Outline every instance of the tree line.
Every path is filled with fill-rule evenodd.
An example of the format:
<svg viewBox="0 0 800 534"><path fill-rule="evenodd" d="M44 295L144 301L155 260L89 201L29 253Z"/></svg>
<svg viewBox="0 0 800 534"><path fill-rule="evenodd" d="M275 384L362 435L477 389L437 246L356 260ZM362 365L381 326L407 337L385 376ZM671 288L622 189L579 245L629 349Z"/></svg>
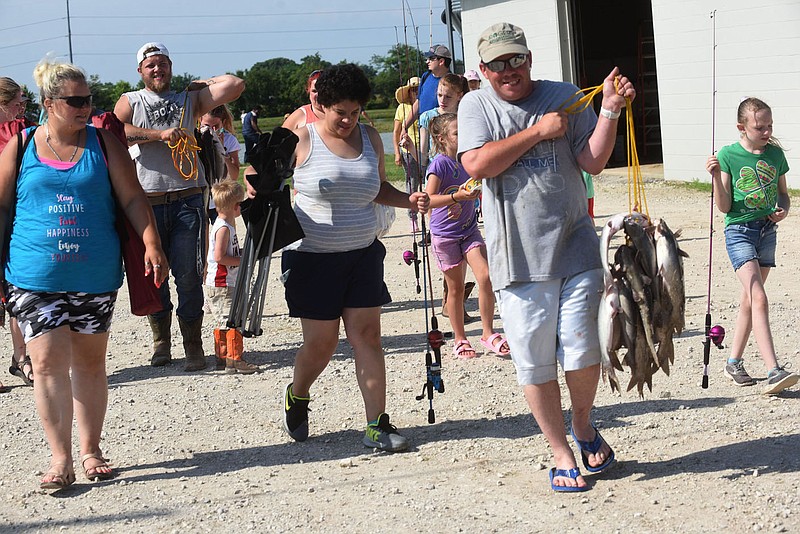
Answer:
<svg viewBox="0 0 800 534"><path fill-rule="evenodd" d="M308 103L308 96L305 90L308 77L311 72L331 66L331 62L325 61L318 53L301 58L300 62L285 58L272 58L253 65L248 69L232 73L246 82L246 90L239 99L229 105L235 117L257 105L261 105L266 116L280 116ZM396 105L394 98L395 90L413 76L420 76L427 70L422 52L416 48L397 43L385 56L373 55L368 65L359 64L371 82L373 89L373 97L367 108L382 109ZM88 80L94 99L94 105L101 110L112 110L122 93L143 88L142 81L135 86L126 81L102 82L97 75L91 75ZM199 78L188 73L173 74L172 89L180 92L194 79Z"/></svg>

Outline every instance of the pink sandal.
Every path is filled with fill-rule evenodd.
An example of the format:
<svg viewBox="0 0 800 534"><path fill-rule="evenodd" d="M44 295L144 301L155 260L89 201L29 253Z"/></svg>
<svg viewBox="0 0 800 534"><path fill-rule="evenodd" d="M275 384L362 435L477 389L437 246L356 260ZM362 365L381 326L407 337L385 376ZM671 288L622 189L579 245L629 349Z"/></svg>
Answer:
<svg viewBox="0 0 800 534"><path fill-rule="evenodd" d="M495 333L485 340L482 337L480 340L481 344L487 349L486 353L491 352L498 356L503 357L510 355L510 350L507 348L508 346L506 339L504 339L500 333ZM504 349L504 344L506 348Z"/></svg>
<svg viewBox="0 0 800 534"><path fill-rule="evenodd" d="M453 349L453 353L456 358L463 359L472 359L478 356L477 352L472 347L468 340L465 339L456 341ZM472 355L467 355L468 351L472 353Z"/></svg>

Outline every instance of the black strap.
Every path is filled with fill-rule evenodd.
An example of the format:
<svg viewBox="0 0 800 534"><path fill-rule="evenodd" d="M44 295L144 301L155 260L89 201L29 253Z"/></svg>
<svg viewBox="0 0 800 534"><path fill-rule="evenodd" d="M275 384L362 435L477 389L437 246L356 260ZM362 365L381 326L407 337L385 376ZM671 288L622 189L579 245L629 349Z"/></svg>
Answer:
<svg viewBox="0 0 800 534"><path fill-rule="evenodd" d="M2 243L2 262L0 262L0 269L4 270L5 263L8 257L8 253L10 244L10 239L14 218L15 220L17 197L17 184L24 154L34 135L37 126L34 126L24 141L22 139L22 132L17 132L17 147L14 192L11 204L9 208L5 230ZM4 279L4 272L0 272L0 278Z"/></svg>
<svg viewBox="0 0 800 534"><path fill-rule="evenodd" d="M96 128L96 134L102 151L108 166L108 155L106 145L100 130Z"/></svg>
<svg viewBox="0 0 800 534"><path fill-rule="evenodd" d="M21 168L22 160L25 152L28 146L32 139L37 127L33 126L29 134L23 142L22 137L22 133L21 131L17 133L17 138L18 142L17 144L16 167L16 172L15 181L18 180L19 173Z"/></svg>

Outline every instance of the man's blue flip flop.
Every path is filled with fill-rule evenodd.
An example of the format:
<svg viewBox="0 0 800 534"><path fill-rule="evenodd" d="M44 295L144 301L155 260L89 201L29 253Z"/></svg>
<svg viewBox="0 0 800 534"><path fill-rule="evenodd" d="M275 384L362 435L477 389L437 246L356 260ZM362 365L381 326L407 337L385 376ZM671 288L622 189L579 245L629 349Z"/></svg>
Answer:
<svg viewBox="0 0 800 534"><path fill-rule="evenodd" d="M613 449L609 448L610 453L603 464L594 467L589 464L586 454L597 454L600 450L604 441L600 433L592 423L592 427L595 431L595 438L591 441L580 441L576 436L573 429L571 427L571 435L580 450L584 467L591 473L598 473L609 467L615 460L615 455Z"/></svg>
<svg viewBox="0 0 800 534"><path fill-rule="evenodd" d="M560 477L569 478L575 480L581 474L578 468L567 469L562 469L552 468L549 473L549 477L552 489L557 492L581 492L589 490L589 485L583 487L573 486L562 486L554 484L554 477Z"/></svg>

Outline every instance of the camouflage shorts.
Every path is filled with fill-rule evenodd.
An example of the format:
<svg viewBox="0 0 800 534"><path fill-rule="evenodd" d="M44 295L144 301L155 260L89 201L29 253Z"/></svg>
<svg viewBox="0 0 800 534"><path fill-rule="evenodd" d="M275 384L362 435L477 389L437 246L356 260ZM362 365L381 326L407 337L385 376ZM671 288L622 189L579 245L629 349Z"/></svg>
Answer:
<svg viewBox="0 0 800 534"><path fill-rule="evenodd" d="M109 332L118 291L94 294L79 292L58 292L30 291L8 284L7 290L8 300L7 308L10 315L17 319L26 343L39 336L67 324L71 331L83 334L93 334Z"/></svg>

